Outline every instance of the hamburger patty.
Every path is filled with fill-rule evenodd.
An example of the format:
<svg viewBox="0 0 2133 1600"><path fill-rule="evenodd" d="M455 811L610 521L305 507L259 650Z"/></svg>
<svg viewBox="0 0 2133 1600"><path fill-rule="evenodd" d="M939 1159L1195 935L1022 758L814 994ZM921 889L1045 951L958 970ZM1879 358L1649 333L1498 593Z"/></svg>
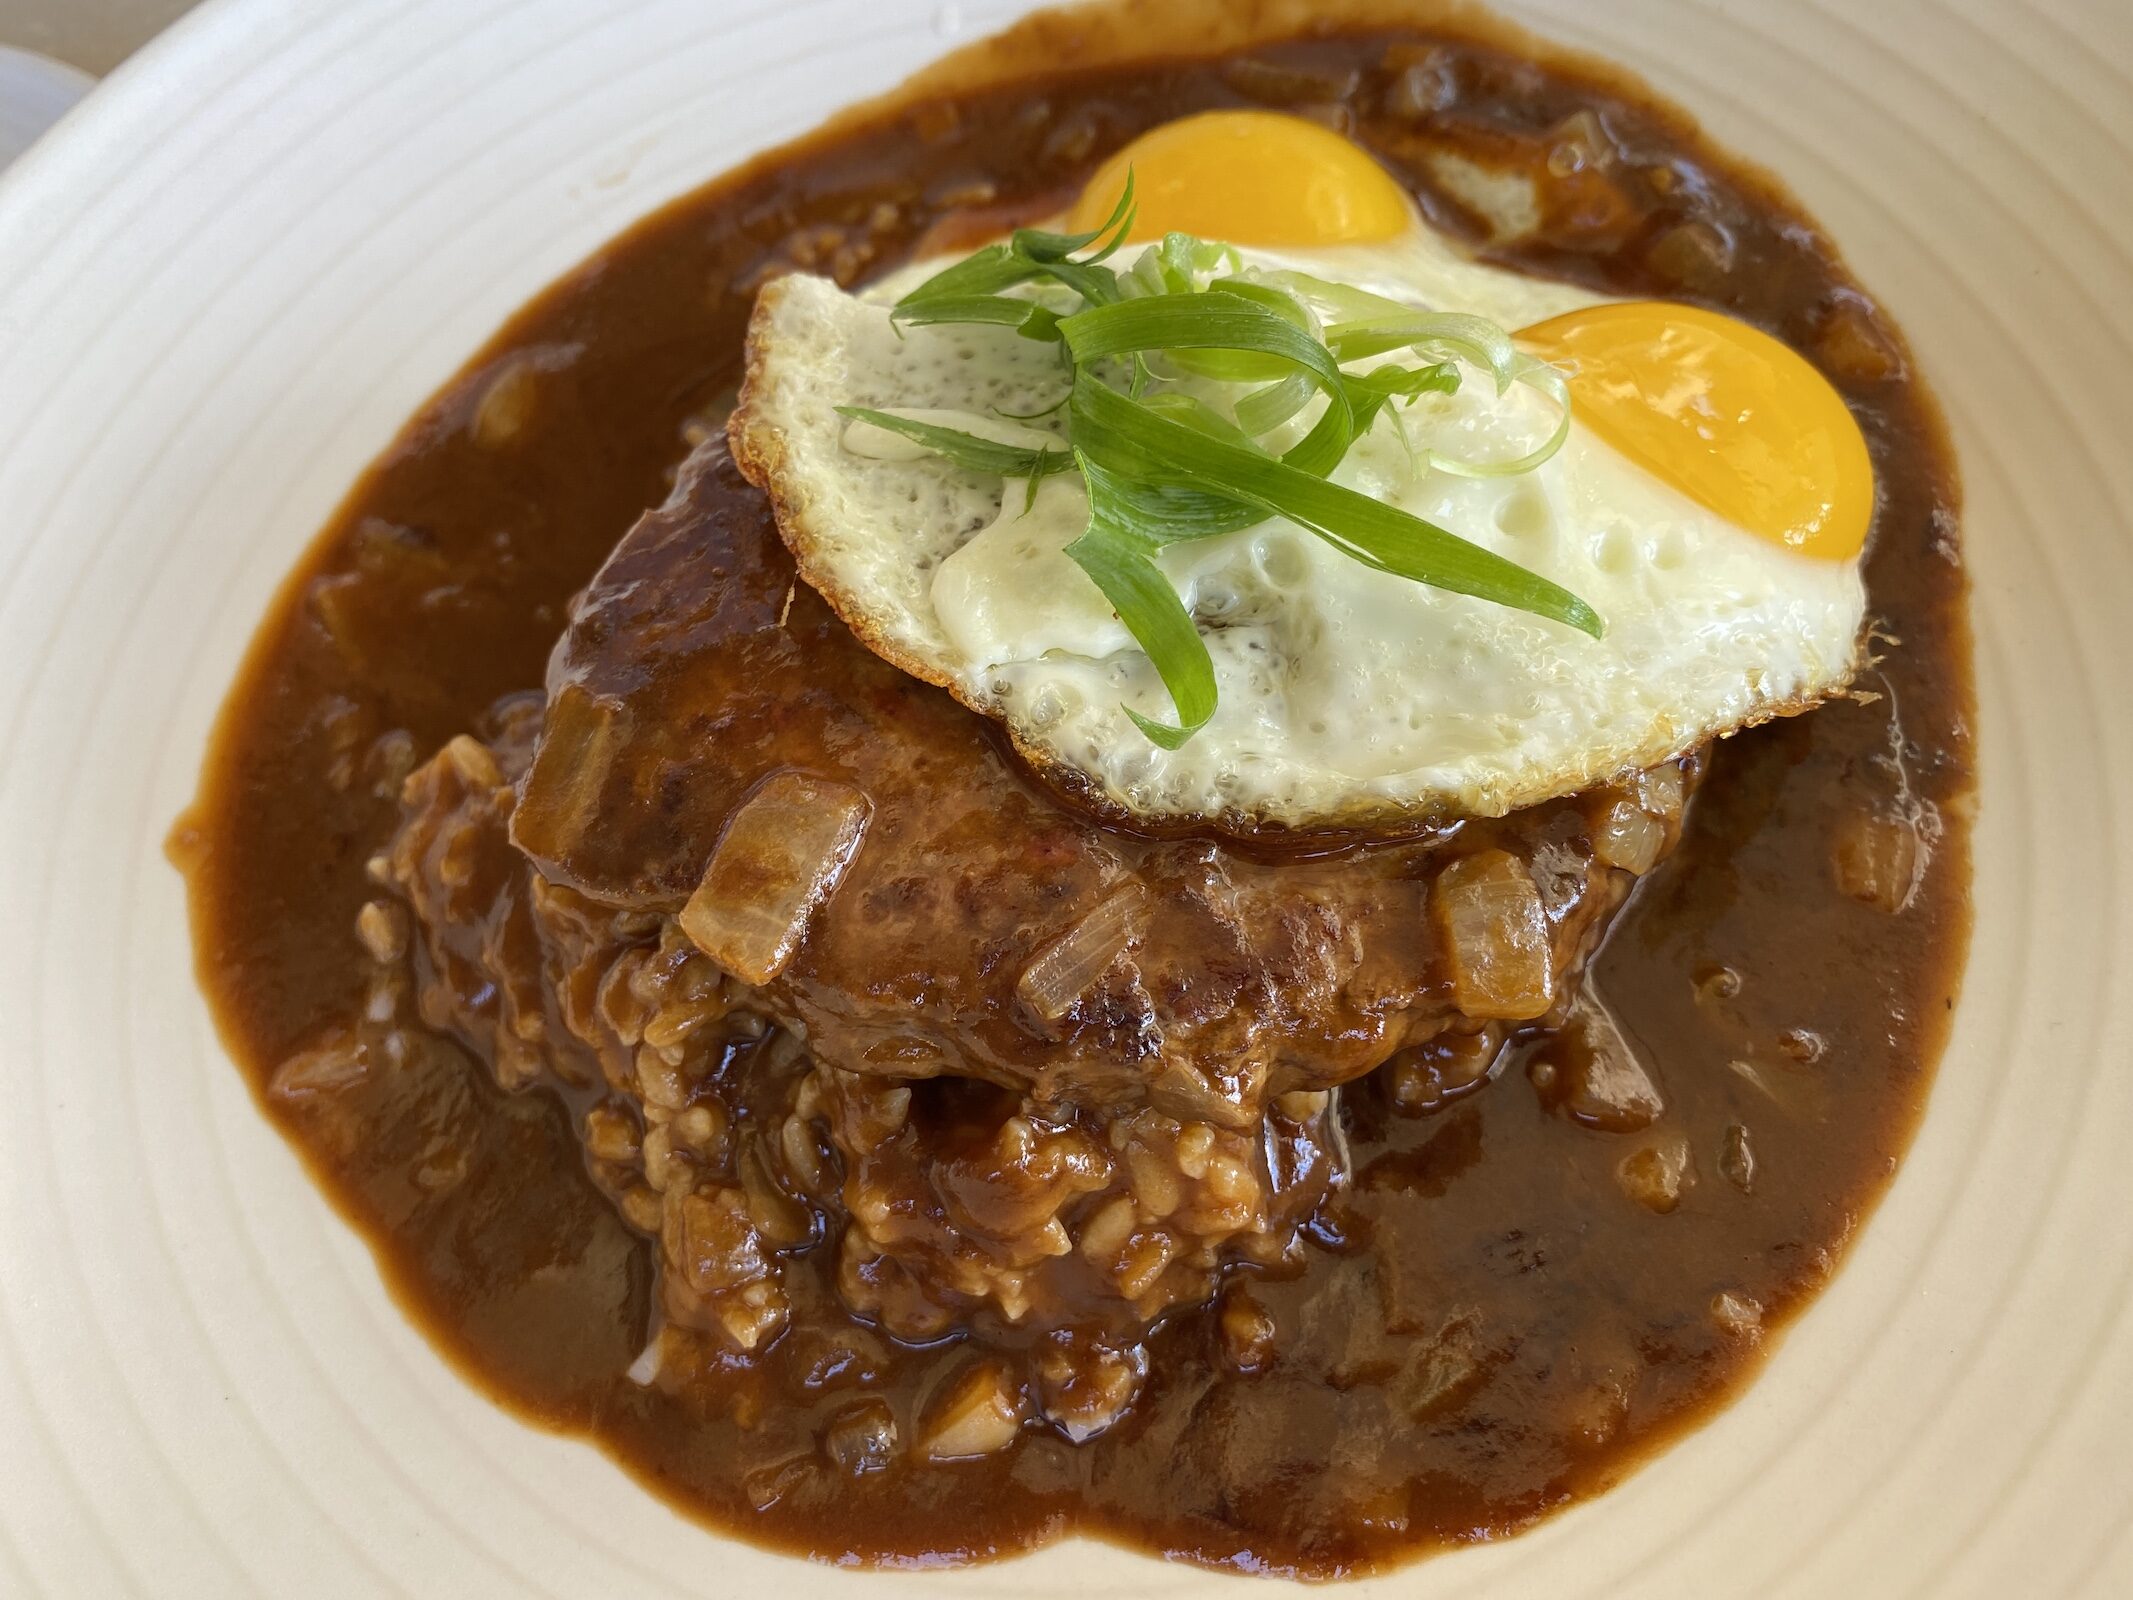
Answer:
<svg viewBox="0 0 2133 1600"><path fill-rule="evenodd" d="M1037 1105L1121 1109L1144 1103L1238 1128L1257 1125L1267 1095L1337 1085L1447 1030L1468 1034L1562 1015L1582 964L1632 885L1677 840L1688 775L1674 765L1502 818L1395 841L1145 838L1106 827L1047 790L1002 747L986 720L874 656L798 578L764 500L714 439L685 462L668 503L642 517L581 596L550 663L542 738L511 823L513 838L549 879L613 905L674 914L725 964L762 988L761 1003L831 1065L908 1079L948 1074L988 1080L1030 1095Z"/></svg>

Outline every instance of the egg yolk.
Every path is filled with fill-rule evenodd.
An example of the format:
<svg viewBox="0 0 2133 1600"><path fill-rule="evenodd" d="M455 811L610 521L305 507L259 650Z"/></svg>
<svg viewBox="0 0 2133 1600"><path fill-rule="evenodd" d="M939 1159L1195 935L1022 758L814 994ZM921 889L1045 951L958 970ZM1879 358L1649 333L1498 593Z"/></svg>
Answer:
<svg viewBox="0 0 2133 1600"><path fill-rule="evenodd" d="M1070 214L1068 228L1078 232L1096 230L1112 214L1131 169L1137 214L1128 239L1146 242L1176 230L1232 244L1268 246L1323 245L1391 239L1412 230L1414 213L1406 194L1384 169L1351 141L1307 119L1264 111L1212 111L1154 128L1113 155L1090 180Z"/></svg>
<svg viewBox="0 0 2133 1600"><path fill-rule="evenodd" d="M1811 556L1843 561L1859 556L1875 504L1873 473L1864 437L1841 396L1803 357L1773 337L1734 319L1693 307L1642 301L1588 308L1530 326L1518 336L1524 349L1566 370L1576 422L1702 505L1755 534Z"/></svg>
<svg viewBox="0 0 2133 1600"><path fill-rule="evenodd" d="M1577 422L1708 509L1762 537L1811 556L1849 561L1862 550L1875 502L1872 469L1864 439L1842 398L1808 362L1780 341L1739 321L1693 307L1642 301L1588 308L1529 327L1519 337L1526 350L1565 368ZM1145 242L1175 231L1244 246L1319 246L1395 240L1416 228L1414 208L1396 181L1357 145L1317 123L1273 111L1238 110L1201 113L1153 129L1111 156L1088 182L1067 218L1070 231L1095 231L1111 216L1131 172L1137 211L1128 239Z"/></svg>

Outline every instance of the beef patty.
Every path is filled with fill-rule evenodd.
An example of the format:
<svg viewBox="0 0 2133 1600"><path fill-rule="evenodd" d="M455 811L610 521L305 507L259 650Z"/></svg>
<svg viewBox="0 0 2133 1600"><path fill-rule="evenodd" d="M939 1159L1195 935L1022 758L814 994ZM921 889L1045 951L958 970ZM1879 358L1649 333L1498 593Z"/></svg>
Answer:
<svg viewBox="0 0 2133 1600"><path fill-rule="evenodd" d="M773 919L799 936L760 971L764 1004L832 1065L908 1079L951 1073L1027 1092L1039 1106L1124 1107L1142 1103L1236 1127L1255 1126L1268 1094L1340 1084L1446 1029L1469 1031L1560 1014L1583 959L1632 884L1678 837L1685 774L1674 766L1502 819L1389 842L1317 841L1317 850L1216 837L1140 838L1105 827L1044 789L1005 749L984 720L872 655L800 581L764 502L714 439L685 462L670 500L638 521L579 599L549 667L547 715L512 833L548 879L610 904L669 912L685 907L730 831L733 854L782 840L835 883L808 915L775 885L759 888ZM713 872L730 901L736 880L730 859Z"/></svg>

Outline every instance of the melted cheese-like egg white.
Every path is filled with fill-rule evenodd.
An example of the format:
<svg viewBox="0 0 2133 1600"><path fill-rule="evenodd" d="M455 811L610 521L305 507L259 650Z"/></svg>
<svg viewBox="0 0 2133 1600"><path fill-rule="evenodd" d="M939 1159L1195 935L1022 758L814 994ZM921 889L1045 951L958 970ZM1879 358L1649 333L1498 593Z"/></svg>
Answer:
<svg viewBox="0 0 2133 1600"><path fill-rule="evenodd" d="M1088 523L1078 474L1005 484L957 469L888 432L838 415L839 404L899 411L1013 444L1060 443L1061 419L1005 420L1052 404L1063 390L1056 349L994 327L890 327L888 303L940 263L925 264L861 299L805 276L772 283L758 302L747 391L732 432L740 461L770 492L804 575L876 651L1005 723L1021 748L1137 816L1306 827L1444 814L1497 815L1678 754L1710 738L1811 704L1848 680L1865 602L1857 561L1809 557L1725 520L1582 427L1539 469L1513 477L1467 477L1428 467L1426 452L1479 461L1520 455L1555 425L1550 401L1522 386L1498 396L1486 374L1469 369L1456 396L1427 396L1358 440L1332 478L1512 559L1586 598L1607 623L1601 639L1528 614L1371 570L1284 519L1165 549L1158 561L1199 625L1215 666L1220 702L1211 722L1175 751L1150 743L1124 711L1169 721L1173 708L1156 672L1094 585L1062 551ZM1251 266L1292 266L1423 306L1472 312L1515 328L1596 303L1598 297L1469 262L1422 228L1396 243L1242 255Z"/></svg>

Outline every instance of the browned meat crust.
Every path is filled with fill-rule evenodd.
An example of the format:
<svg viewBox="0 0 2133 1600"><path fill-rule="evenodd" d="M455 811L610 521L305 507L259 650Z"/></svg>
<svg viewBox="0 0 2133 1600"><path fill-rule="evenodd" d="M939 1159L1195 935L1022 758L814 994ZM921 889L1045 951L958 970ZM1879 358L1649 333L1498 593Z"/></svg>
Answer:
<svg viewBox="0 0 2133 1600"><path fill-rule="evenodd" d="M1268 860L1211 838L1143 839L1106 828L1034 783L976 715L869 653L797 577L765 504L716 440L690 458L668 503L639 521L580 600L550 666L548 720L511 831L548 879L613 906L674 913L690 898L734 813L767 777L794 770L857 792L871 811L861 845L761 1001L833 1066L901 1078L973 1076L1029 1093L1037 1106L1129 1107L1140 1104L1237 1128L1256 1127L1267 1094L1337 1085L1444 1029L1529 1020L1560 1010L1582 961L1634 879L1594 846L1622 806L1643 807L1663 851L1678 836L1680 782L1620 785L1436 836ZM1524 971L1486 971L1488 951L1446 945L1462 918L1447 900L1470 878L1476 893L1510 897L1511 931L1523 931ZM1091 972L1067 993L1026 972L1047 951L1055 966ZM1095 913L1110 937L1079 951L1075 931Z"/></svg>
<svg viewBox="0 0 2133 1600"><path fill-rule="evenodd" d="M946 1078L916 1085L811 1059L797 1036L768 1025L758 992L719 973L670 915L604 906L538 875L505 835L534 732L519 696L488 717L489 743L460 735L407 779L399 828L372 871L413 913L372 907L393 929L374 951L387 984L409 954L422 1021L469 1046L507 1090L558 1087L575 1109L591 1172L633 1225L658 1242L660 1331L652 1358L667 1369L763 1348L785 1329L795 1309L787 1262L834 1236L836 1292L849 1307L901 1338L931 1341L986 1314L1052 1334L1045 1363L1062 1365L1061 1392L1046 1391L1046 1408L1077 1439L1108 1425L1132 1400L1146 1365L1136 1341L1168 1308L1205 1299L1227 1265L1295 1266L1303 1229L1339 1181L1337 1115L1330 1093L1285 1095L1249 1133L1152 1109L1039 1117L1025 1100L984 1083ZM405 1035L391 1029L353 1048L406 1049ZM333 1071L341 1051L307 1062L304 1072Z"/></svg>

